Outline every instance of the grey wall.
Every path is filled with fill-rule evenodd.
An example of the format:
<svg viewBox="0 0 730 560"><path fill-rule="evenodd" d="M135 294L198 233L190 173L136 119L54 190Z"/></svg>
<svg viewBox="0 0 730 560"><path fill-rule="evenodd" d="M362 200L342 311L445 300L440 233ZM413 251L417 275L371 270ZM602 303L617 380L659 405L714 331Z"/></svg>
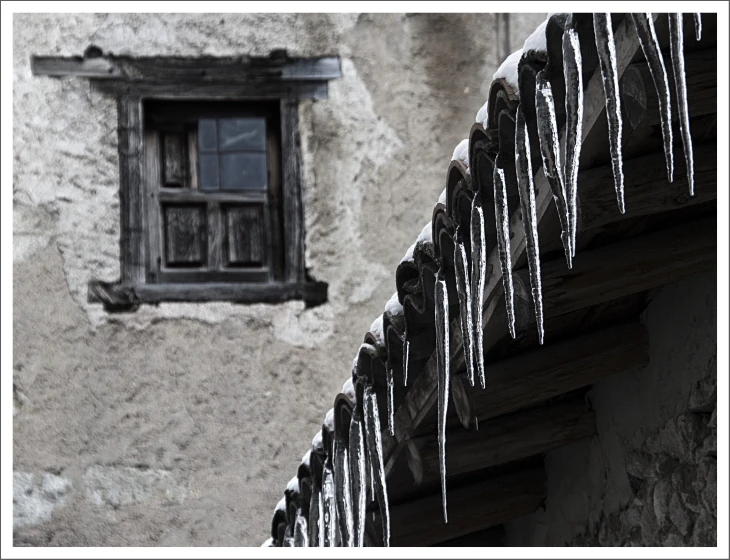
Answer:
<svg viewBox="0 0 730 560"><path fill-rule="evenodd" d="M65 14L14 16L14 502L15 540L17 545L259 545L267 536L271 512L346 377L361 338L394 290L394 268L429 218L455 145L466 136L498 65L492 43L494 23L491 14L420 15L207 15ZM282 47L299 56L340 55L344 77L331 83L329 100L301 104L307 261L314 277L329 283L329 303L311 310L296 301L281 305L175 304L145 307L133 314L110 316L86 301L86 285L91 278L113 281L119 277L119 219L116 109L114 100L91 90L86 80L31 77L30 55L79 55L91 43L116 54L181 56L259 54ZM517 46L543 19L545 14L513 16L511 30Z"/></svg>
<svg viewBox="0 0 730 560"><path fill-rule="evenodd" d="M716 499L717 489L716 452L717 307L715 274L703 274L661 289L643 315L650 339L650 362L647 366L608 378L596 384L587 395L596 412L598 435L592 439L550 452L545 461L548 477L548 494L544 510L507 524L508 544L524 546L715 546L717 525Z"/></svg>

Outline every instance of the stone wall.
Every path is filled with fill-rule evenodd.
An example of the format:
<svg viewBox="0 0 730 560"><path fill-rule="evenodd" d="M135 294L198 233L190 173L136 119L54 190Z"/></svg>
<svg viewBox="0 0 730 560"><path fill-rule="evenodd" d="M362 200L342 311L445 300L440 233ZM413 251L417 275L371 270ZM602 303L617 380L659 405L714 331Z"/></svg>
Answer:
<svg viewBox="0 0 730 560"><path fill-rule="evenodd" d="M394 290L394 268L432 213L454 146L467 135L497 67L491 14L273 14L34 14L14 16L14 185L14 516L16 545L175 546L259 545L267 536L271 513L347 375L361 338ZM80 56L91 43L113 54L201 56L262 55L283 47L296 56L340 55L343 77L330 83L328 100L301 103L307 264L313 277L329 283L329 303L310 310L297 301L280 305L180 304L145 306L133 314L111 315L85 301L90 278L113 281L119 278L119 181L115 100L92 90L86 80L32 77L30 55ZM516 47L544 18L544 13L512 17L511 34Z"/></svg>
<svg viewBox="0 0 730 560"><path fill-rule="evenodd" d="M596 412L598 433L593 439L550 452L545 460L548 477L548 496L543 510L507 525L508 544L516 546L716 546L717 532L717 428L716 424L717 338L716 277L712 274L704 274L663 288L656 294L643 316L650 339L650 363L645 367L613 376L596 384L587 395Z"/></svg>

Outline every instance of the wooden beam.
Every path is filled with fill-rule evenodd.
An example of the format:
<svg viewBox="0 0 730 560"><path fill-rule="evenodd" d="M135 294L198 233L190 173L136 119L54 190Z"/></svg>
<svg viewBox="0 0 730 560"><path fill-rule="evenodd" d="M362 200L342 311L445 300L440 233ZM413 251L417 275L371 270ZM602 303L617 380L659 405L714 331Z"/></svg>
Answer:
<svg viewBox="0 0 730 560"><path fill-rule="evenodd" d="M594 412L588 409L582 398L574 398L566 401L507 415L473 424L470 430L457 427L447 433L447 472L449 476L455 476L530 457L592 436L596 429ZM420 456L421 474L423 482L427 487L439 480L439 463L438 442L436 432L409 440L409 450L412 442ZM496 387L490 386L486 391L494 391Z"/></svg>
<svg viewBox="0 0 730 560"><path fill-rule="evenodd" d="M674 182L670 184L666 178L666 166L663 152L631 159L624 162L626 201L626 211L623 215L618 210L613 182L613 174L611 165L606 165L580 172L579 181L581 196L580 204L581 220L581 231L590 230L632 217L647 216L704 203L717 198L717 145L714 142L695 147L694 159L695 167L695 196L689 195L683 157L677 160ZM575 258L579 261L582 255L578 254Z"/></svg>
<svg viewBox="0 0 730 560"><path fill-rule="evenodd" d="M543 466L539 466L452 489L447 491L449 522L444 524L440 492L391 507L391 546L428 546L493 527L533 512L540 506L546 496L546 477Z"/></svg>
<svg viewBox="0 0 730 560"><path fill-rule="evenodd" d="M341 77L339 57L303 58L288 58L285 54L267 57L162 57L128 57L124 56L72 57L31 56L31 70L34 75L57 77L75 76L107 80L121 79L127 81L155 83L182 82L240 84L258 80L291 82L300 81L317 81L322 82Z"/></svg>
<svg viewBox="0 0 730 560"><path fill-rule="evenodd" d="M685 54L685 62L688 104L690 116L695 117L708 114L713 114L717 112L717 48L693 51ZM660 124L660 115L656 90L646 62L632 64L640 73L645 86L647 103L645 119L641 122L639 126L654 126ZM670 87L673 120L678 121L677 101L674 87ZM674 84L673 68L667 55L665 62L669 84Z"/></svg>
<svg viewBox="0 0 730 560"><path fill-rule="evenodd" d="M547 318L674 282L695 274L716 269L716 241L717 231L716 216L711 216L578 254L573 261L573 269L567 269L562 259L543 263L542 270L542 282L544 298L544 311ZM515 272L525 284L529 285L528 272L524 269Z"/></svg>
<svg viewBox="0 0 730 560"><path fill-rule="evenodd" d="M618 325L542 347L487 366L487 388L483 390L479 386L467 388L471 418L478 419L481 428L486 420L545 402L552 398L592 384L604 377L646 365L649 360L648 335L644 326L635 321ZM416 431L418 435L432 434L435 430L436 419L434 412L423 421ZM451 429L461 425L456 414L451 408L447 424Z"/></svg>

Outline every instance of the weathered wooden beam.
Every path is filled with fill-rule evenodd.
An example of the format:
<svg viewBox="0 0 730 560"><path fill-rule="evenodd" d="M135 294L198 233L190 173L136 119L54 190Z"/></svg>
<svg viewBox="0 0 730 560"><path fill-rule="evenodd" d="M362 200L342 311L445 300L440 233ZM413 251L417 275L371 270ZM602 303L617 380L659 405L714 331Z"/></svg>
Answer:
<svg viewBox="0 0 730 560"><path fill-rule="evenodd" d="M621 324L545 346L487 366L487 388L483 390L479 387L467 387L470 416L480 422L480 432L486 420L545 402L552 398L592 384L604 377L646 365L649 360L647 331L644 326L635 321ZM415 431L419 435L431 434L435 429L435 413L430 414ZM455 411L450 410L447 426L456 428L460 423Z"/></svg>
<svg viewBox="0 0 730 560"><path fill-rule="evenodd" d="M542 271L545 317L551 317L671 283L695 274L716 269L716 245L717 227L715 215L577 254L572 269L568 269L561 260L552 261L543 263ZM514 272L529 286L529 279L525 269Z"/></svg>
<svg viewBox="0 0 730 560"><path fill-rule="evenodd" d="M276 303L294 299L302 299L312 306L324 303L327 298L327 284L322 282L304 282L259 284L233 283L147 284L134 285L104 284L105 292L101 294L98 281L90 283L88 297L89 303L108 303L109 297L119 294L120 301L114 300L110 303L127 304L155 303L180 301L195 302L224 301L236 303Z"/></svg>
<svg viewBox="0 0 730 560"><path fill-rule="evenodd" d="M689 52L685 54L685 62L688 105L690 116L695 117L717 112L717 48ZM645 118L639 126L652 126L660 124L660 115L656 91L646 62L632 64L640 73L645 87L647 104ZM672 119L678 120L678 115L675 89L671 86ZM667 54L665 61L669 84L674 84L673 70L671 62Z"/></svg>
<svg viewBox="0 0 730 560"><path fill-rule="evenodd" d="M546 477L543 466L539 466L447 490L449 522L444 524L440 493L434 494L391 507L391 546L429 546L499 525L511 520L533 512L540 506L546 496Z"/></svg>
<svg viewBox="0 0 730 560"><path fill-rule="evenodd" d="M581 231L589 230L632 217L647 216L704 203L717 198L717 148L715 142L695 147L694 161L695 165L695 196L690 196L684 166L683 158L679 158L673 184L666 181L666 166L663 152L640 157L624 161L626 200L626 211L623 215L618 210L613 182L613 174L611 165L606 165L583 171L579 175L579 182L581 193L580 208L581 216ZM580 260L582 255L578 254L575 259Z"/></svg>
<svg viewBox="0 0 730 560"><path fill-rule="evenodd" d="M326 81L341 77L339 57L301 58L289 58L280 52L271 57L196 57L192 58L174 57L118 57L114 56L74 57L31 56L31 70L33 74L55 77L73 76L94 78L98 80L122 79L126 81L156 83L185 82L241 84L254 80L305 81Z"/></svg>
<svg viewBox="0 0 730 560"><path fill-rule="evenodd" d="M469 431L457 426L447 434L448 450L446 457L448 476L455 476L522 459L548 451L591 436L595 433L595 413L589 409L581 397L507 415L474 424ZM439 479L439 457L437 436L435 432L409 440L409 452L414 453L411 447L412 442L421 459L416 463L421 466L422 472L413 474L415 479L421 478L427 486ZM491 384L487 391L499 391ZM538 384L545 380L539 379Z"/></svg>

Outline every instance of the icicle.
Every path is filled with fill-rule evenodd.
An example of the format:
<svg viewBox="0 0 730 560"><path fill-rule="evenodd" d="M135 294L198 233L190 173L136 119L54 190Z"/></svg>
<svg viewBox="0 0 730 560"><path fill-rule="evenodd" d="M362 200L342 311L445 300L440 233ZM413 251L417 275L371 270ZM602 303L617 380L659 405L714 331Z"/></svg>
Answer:
<svg viewBox="0 0 730 560"><path fill-rule="evenodd" d="M680 129L684 150L687 169L687 176L690 196L694 196L694 177L693 150L690 132L689 115L683 47L683 13L669 15L669 27L671 55L680 123Z"/></svg>
<svg viewBox="0 0 730 560"><path fill-rule="evenodd" d="M315 547L322 546L322 540L323 534L321 521L322 519L322 498L320 489L314 482L314 477L313 480L312 493L310 498L309 519L309 528L310 534L309 538L310 546Z"/></svg>
<svg viewBox="0 0 730 560"><path fill-rule="evenodd" d="M504 169L495 165L493 174L495 213L497 232L497 239L506 307L507 311L509 331L512 338L515 339L514 290L512 276L511 249L510 242L509 219L507 196Z"/></svg>
<svg viewBox="0 0 730 560"><path fill-rule="evenodd" d="M569 222L571 237L570 244L573 258L575 257L576 249L577 223L577 184L580 154L582 145L583 99L582 63L578 33L573 29L568 29L564 32L562 41L564 74L566 96L565 100L566 110L564 177L569 214Z"/></svg>
<svg viewBox="0 0 730 560"><path fill-rule="evenodd" d="M696 40L699 41L701 40L702 32L702 26L701 13L693 13L694 19L695 28L696 36Z"/></svg>
<svg viewBox="0 0 730 560"><path fill-rule="evenodd" d="M353 523L352 500L349 470L349 458L348 449L341 437L336 435L334 445L334 478L337 513L342 546L352 547L352 527Z"/></svg>
<svg viewBox="0 0 730 560"><path fill-rule="evenodd" d="M408 381L409 367L410 342L408 338L408 326L406 317L404 312L404 325L403 348L403 365L404 387L407 386Z"/></svg>
<svg viewBox="0 0 730 560"><path fill-rule="evenodd" d="M466 364L469 382L473 388L475 381L473 347L472 312L472 300L470 283L469 279L468 262L465 246L460 226L457 225L454 234L455 253L454 258L455 275L460 308L461 329L464 353L464 357Z"/></svg>
<svg viewBox="0 0 730 560"><path fill-rule="evenodd" d="M561 164L559 148L559 132L551 84L547 77L546 71L542 70L536 76L536 110L538 135L542 158L544 174L550 186L557 211L561 228L561 238L565 253L568 268L572 268L572 251L571 230L565 184Z"/></svg>
<svg viewBox="0 0 730 560"><path fill-rule="evenodd" d="M364 391L363 402L366 424L366 434L368 445L370 461L374 471L374 485L380 510L383 532L383 542L386 547L390 547L390 518L384 459L383 455L379 414L376 395L370 386L366 386Z"/></svg>
<svg viewBox="0 0 730 560"><path fill-rule="evenodd" d="M445 279L440 268L436 274L434 301L435 300L436 349L438 384L438 437L440 473L444 522L448 523L446 484L446 421L449 398L450 372L450 355L449 310L448 293Z"/></svg>
<svg viewBox="0 0 730 560"><path fill-rule="evenodd" d="M595 40L599 59L606 102L606 110L608 125L610 149L617 200L620 212L625 214L623 162L622 157L622 120L619 87L619 79L611 17L611 13L593 13L593 20Z"/></svg>
<svg viewBox="0 0 730 560"><path fill-rule="evenodd" d="M353 518L353 546L358 547L364 546L366 503L366 469L365 442L363 430L363 425L359 409L355 408L352 415L349 430L349 457Z"/></svg>
<svg viewBox="0 0 730 560"><path fill-rule="evenodd" d="M652 14L648 13L635 13L631 15L639 40L640 44L656 89L659 106L666 164L669 181L673 182L673 145L671 115L671 106L669 84L667 74L658 40L655 31Z"/></svg>
<svg viewBox="0 0 730 560"><path fill-rule="evenodd" d="M472 202L471 211L470 237L471 241L471 285L470 289L472 298L471 315L472 320L471 335L473 346L472 350L482 388L486 387L483 346L483 307L484 289L486 278L486 266L487 260L485 222L481 193L477 191Z"/></svg>
<svg viewBox="0 0 730 560"><path fill-rule="evenodd" d="M332 547L336 546L336 515L335 492L332 468L325 463L323 470L322 477L323 527L324 530L323 541L323 547Z"/></svg>
<svg viewBox="0 0 730 560"><path fill-rule="evenodd" d="M309 547L309 541L308 532L307 521L301 514L301 510L299 510L297 516L295 523L294 530L294 547Z"/></svg>
<svg viewBox="0 0 730 560"><path fill-rule="evenodd" d="M530 139L521 106L518 106L517 111L515 141L515 159L517 178L525 235L533 303L534 303L539 343L543 344L544 335L543 322L543 310L539 247L535 195L530 156Z"/></svg>
<svg viewBox="0 0 730 560"><path fill-rule="evenodd" d="M388 430L390 435L394 437L394 373L389 358L386 362L386 398Z"/></svg>

